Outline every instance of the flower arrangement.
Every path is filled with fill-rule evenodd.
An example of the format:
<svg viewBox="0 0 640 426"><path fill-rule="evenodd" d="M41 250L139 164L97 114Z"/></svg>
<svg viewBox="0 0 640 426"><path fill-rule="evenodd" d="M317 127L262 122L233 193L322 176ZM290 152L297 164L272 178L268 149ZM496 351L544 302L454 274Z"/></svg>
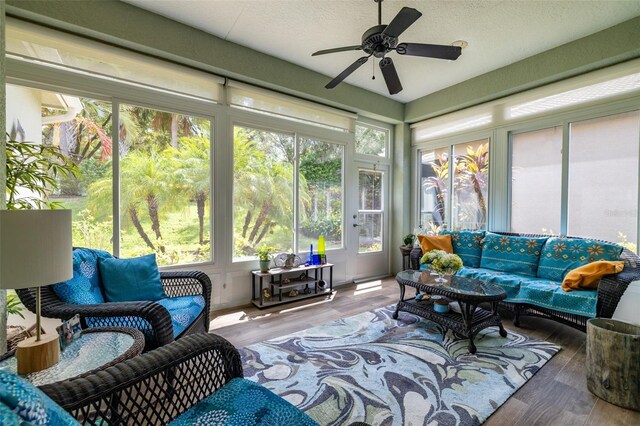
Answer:
<svg viewBox="0 0 640 426"><path fill-rule="evenodd" d="M430 264L430 269L437 273L439 276L435 281L440 283L447 282L443 275L452 275L463 266L461 258L457 255L448 253L442 250L431 250L423 255L421 259L421 263Z"/></svg>
<svg viewBox="0 0 640 426"><path fill-rule="evenodd" d="M441 256L447 254L444 250L431 250L423 255L420 261L421 263L426 264L432 264L432 263L436 258Z"/></svg>
<svg viewBox="0 0 640 426"><path fill-rule="evenodd" d="M445 253L434 258L431 264L431 268L436 272L440 274L445 274L449 275L454 273L462 268L463 264L461 259L458 255L454 254Z"/></svg>

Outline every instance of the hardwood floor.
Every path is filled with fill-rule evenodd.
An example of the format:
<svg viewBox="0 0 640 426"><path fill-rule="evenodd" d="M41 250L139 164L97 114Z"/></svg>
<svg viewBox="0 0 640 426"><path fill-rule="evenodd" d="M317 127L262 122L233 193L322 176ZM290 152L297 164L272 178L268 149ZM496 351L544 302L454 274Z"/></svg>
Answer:
<svg viewBox="0 0 640 426"><path fill-rule="evenodd" d="M586 383L586 371L585 334L566 326L548 320L523 317L520 328L513 327L510 317L504 320L505 327L533 337L560 345L563 349L549 361L545 366L488 419L485 425L512 425L516 426L533 425L640 425L640 412L624 409L601 400L588 391ZM292 303L260 311L252 305L212 313L210 331L226 338L237 347L241 347L384 306L396 303L399 295L398 288L393 277L368 283L337 286L337 293L332 300L311 299L299 304Z"/></svg>

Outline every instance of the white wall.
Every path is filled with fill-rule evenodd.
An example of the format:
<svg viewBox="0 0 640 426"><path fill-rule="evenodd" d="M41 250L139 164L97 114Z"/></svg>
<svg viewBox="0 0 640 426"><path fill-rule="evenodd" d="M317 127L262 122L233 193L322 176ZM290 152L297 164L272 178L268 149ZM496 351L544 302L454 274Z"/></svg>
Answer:
<svg viewBox="0 0 640 426"><path fill-rule="evenodd" d="M17 134L16 139L40 144L42 140L41 99L40 90L32 89L24 87L12 85L6 85L6 123L7 133L11 133L21 127L25 134L24 139Z"/></svg>

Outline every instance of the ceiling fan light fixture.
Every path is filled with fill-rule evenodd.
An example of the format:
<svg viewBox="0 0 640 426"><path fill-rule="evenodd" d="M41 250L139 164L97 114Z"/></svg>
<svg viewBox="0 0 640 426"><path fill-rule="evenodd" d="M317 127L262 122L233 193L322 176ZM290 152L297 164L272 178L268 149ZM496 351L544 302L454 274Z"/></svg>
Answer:
<svg viewBox="0 0 640 426"><path fill-rule="evenodd" d="M452 41L451 46L457 47L461 47L459 48L464 49L467 47L468 47L468 42L464 40L457 40L453 42Z"/></svg>

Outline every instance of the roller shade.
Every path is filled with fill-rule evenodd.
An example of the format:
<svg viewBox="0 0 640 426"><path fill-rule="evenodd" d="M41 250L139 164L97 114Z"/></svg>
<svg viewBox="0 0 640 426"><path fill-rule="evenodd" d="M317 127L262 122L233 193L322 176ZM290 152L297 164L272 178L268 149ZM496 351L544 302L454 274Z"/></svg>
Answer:
<svg viewBox="0 0 640 426"><path fill-rule="evenodd" d="M6 19L6 55L10 57L72 72L144 87L154 90L215 102L222 102L224 78L199 71L91 40L14 19Z"/></svg>
<svg viewBox="0 0 640 426"><path fill-rule="evenodd" d="M264 89L234 81L229 81L227 94L229 106L276 116L287 119L330 128L346 132L354 132L355 126L356 114L318 104Z"/></svg>

